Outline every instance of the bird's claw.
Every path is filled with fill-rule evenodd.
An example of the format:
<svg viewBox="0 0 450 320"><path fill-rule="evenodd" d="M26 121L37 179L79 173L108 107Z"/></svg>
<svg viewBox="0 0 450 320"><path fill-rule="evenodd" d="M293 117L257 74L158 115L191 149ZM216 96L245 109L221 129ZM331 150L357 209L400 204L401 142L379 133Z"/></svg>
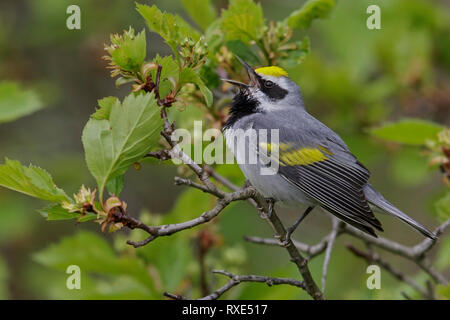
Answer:
<svg viewBox="0 0 450 320"><path fill-rule="evenodd" d="M295 229L296 228L290 227L286 229L286 233L283 240L280 239L280 245L283 247L287 247L291 241L291 237L292 233Z"/></svg>

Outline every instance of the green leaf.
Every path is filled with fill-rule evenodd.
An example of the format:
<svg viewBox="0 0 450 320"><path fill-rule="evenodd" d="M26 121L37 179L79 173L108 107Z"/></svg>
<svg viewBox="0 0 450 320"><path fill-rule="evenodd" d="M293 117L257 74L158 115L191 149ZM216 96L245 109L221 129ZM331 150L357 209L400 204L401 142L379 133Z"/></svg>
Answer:
<svg viewBox="0 0 450 320"><path fill-rule="evenodd" d="M201 92L205 99L205 102L208 107L211 107L213 102L213 95L209 88L206 85L202 84L198 84Z"/></svg>
<svg viewBox="0 0 450 320"><path fill-rule="evenodd" d="M205 30L209 27L208 26L216 20L217 16L215 9L210 0L182 0L185 9L198 26Z"/></svg>
<svg viewBox="0 0 450 320"><path fill-rule="evenodd" d="M230 49L233 54L238 56L251 65L256 65L260 64L259 58L257 56L251 49L249 45L246 44L240 40L230 40L225 43L225 44L229 50Z"/></svg>
<svg viewBox="0 0 450 320"><path fill-rule="evenodd" d="M37 211L41 214L41 215L49 221L56 220L66 220L78 218L80 214L76 212L70 212L63 208L58 204L52 204Z"/></svg>
<svg viewBox="0 0 450 320"><path fill-rule="evenodd" d="M141 66L145 59L146 55L146 42L145 29L135 36L134 31L130 26L129 31L126 31L122 37L114 36L111 39L114 45L114 49L110 50L112 61L122 69L131 72L140 70Z"/></svg>
<svg viewBox="0 0 450 320"><path fill-rule="evenodd" d="M213 97L212 93L202 80L199 74L196 73L193 69L189 68L183 68L180 74L179 83L180 88L184 84L188 83L192 83L198 86L201 92L204 97L206 105L209 107L212 105L213 101Z"/></svg>
<svg viewBox="0 0 450 320"><path fill-rule="evenodd" d="M98 100L98 103L99 107L96 111L92 116L95 119L99 120L106 119L108 120L109 118L112 107L115 104L120 104L120 101L115 97L109 96L111 97L106 97L102 99Z"/></svg>
<svg viewBox="0 0 450 320"><path fill-rule="evenodd" d="M109 180L106 185L107 189L111 195L120 196L120 194L124 186L124 175L119 175L121 176L118 176Z"/></svg>
<svg viewBox="0 0 450 320"><path fill-rule="evenodd" d="M78 219L79 222L85 222L97 219L97 215L89 212L82 216L79 212L70 212L62 207L60 204L53 204L37 211L47 220L50 221L63 220Z"/></svg>
<svg viewBox="0 0 450 320"><path fill-rule="evenodd" d="M448 191L442 198L435 203L435 208L437 215L438 219L441 221L445 221L449 219L450 217L450 191Z"/></svg>
<svg viewBox="0 0 450 320"><path fill-rule="evenodd" d="M43 265L65 272L69 265L78 265L83 272L90 273L97 273L103 275L125 275L133 278L146 285L148 289L154 290L153 283L145 266L141 261L134 257L121 257L117 256L107 241L98 235L88 232L80 232L73 236L64 238L60 243L51 245L33 256L34 260Z"/></svg>
<svg viewBox="0 0 450 320"><path fill-rule="evenodd" d="M309 28L311 24L314 19L323 18L327 17L335 5L335 0L309 0L298 10L294 11L286 20L289 26L295 29L305 29Z"/></svg>
<svg viewBox="0 0 450 320"><path fill-rule="evenodd" d="M28 167L21 165L19 161L12 160L5 158L5 164L0 165L0 186L26 194L33 197L53 202L58 202L69 199L63 190L58 188L54 183L49 173L38 167L31 165Z"/></svg>
<svg viewBox="0 0 450 320"><path fill-rule="evenodd" d="M20 87L17 83L8 81L2 81L0 84L0 123L12 121L23 116L30 114L42 108L43 106L41 100L35 92L31 90L26 90Z"/></svg>
<svg viewBox="0 0 450 320"><path fill-rule="evenodd" d="M394 142L412 145L423 145L429 139L436 139L438 134L443 128L441 125L431 122L419 119L406 119L393 123L389 123L377 128L371 129L369 133L379 138Z"/></svg>
<svg viewBox="0 0 450 320"><path fill-rule="evenodd" d="M78 222L85 222L97 219L97 215L93 213L89 213L91 212L84 214L86 215L81 216L78 218Z"/></svg>
<svg viewBox="0 0 450 320"><path fill-rule="evenodd" d="M295 42L295 49L287 51L287 56L280 59L280 64L285 67L288 68L293 68L297 66L302 63L308 54L310 50L310 42L308 37L306 37L301 41L299 41Z"/></svg>
<svg viewBox="0 0 450 320"><path fill-rule="evenodd" d="M159 89L160 97L163 98L168 94L174 89L174 83L177 83L179 75L179 69L180 69L178 65L170 55L162 57L157 55L153 62L157 64L161 65L162 69L161 70L161 75ZM156 69L152 72L153 80L156 76Z"/></svg>
<svg viewBox="0 0 450 320"><path fill-rule="evenodd" d="M173 78L177 79L179 73L179 69L180 69L178 65L173 59L173 57L169 55L167 56L162 57L158 54L157 54L153 62L162 66L161 75L161 80L163 80L167 78ZM156 69L154 72L155 72L156 75Z"/></svg>
<svg viewBox="0 0 450 320"><path fill-rule="evenodd" d="M221 45L222 45L224 36L222 31L221 28L222 23L221 19L216 19L205 31L204 35L207 45L208 43L208 49L210 53L210 57L209 61L214 60L216 60L214 55L213 53L217 51Z"/></svg>
<svg viewBox="0 0 450 320"><path fill-rule="evenodd" d="M217 66L212 60L208 60L201 68L199 72L199 73L201 77L208 85L209 89L214 89L219 88L222 82L221 81L217 72Z"/></svg>
<svg viewBox="0 0 450 320"><path fill-rule="evenodd" d="M264 26L264 19L261 5L255 3L251 0L231 0L228 10L224 10L222 13L222 29L225 34L227 40L241 40L247 43L253 40L257 40L261 38L262 30Z"/></svg>
<svg viewBox="0 0 450 320"><path fill-rule="evenodd" d="M146 21L150 30L159 34L171 48L175 55L177 52L177 46L186 38L191 38L196 41L200 38L200 34L178 15L174 15L165 12L161 12L155 5L151 6L137 4L137 10Z"/></svg>
<svg viewBox="0 0 450 320"><path fill-rule="evenodd" d="M157 143L162 126L163 121L160 117L160 111L158 107L153 93L135 95L131 94L125 98L122 104L116 102L111 108L109 121L105 119L101 120L91 118L86 125L83 131L82 140L84 146L87 164L90 171L97 181L100 193L100 197L102 197L106 185L109 180L124 174L131 165L142 158Z"/></svg>

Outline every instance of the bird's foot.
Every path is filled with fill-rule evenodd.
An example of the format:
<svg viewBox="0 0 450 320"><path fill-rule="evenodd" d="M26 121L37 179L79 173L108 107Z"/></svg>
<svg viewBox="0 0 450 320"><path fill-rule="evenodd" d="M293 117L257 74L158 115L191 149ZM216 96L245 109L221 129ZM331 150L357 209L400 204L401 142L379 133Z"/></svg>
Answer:
<svg viewBox="0 0 450 320"><path fill-rule="evenodd" d="M313 207L308 207L299 219L291 226L286 229L286 234L280 244L280 245L284 247L288 246L291 240L291 236L292 234L297 228L301 222L305 219L308 214L312 211Z"/></svg>
<svg viewBox="0 0 450 320"><path fill-rule="evenodd" d="M286 229L286 233L283 240L280 239L280 246L285 247L287 247L289 244L291 240L291 236L294 231L295 231L296 227L294 225Z"/></svg>

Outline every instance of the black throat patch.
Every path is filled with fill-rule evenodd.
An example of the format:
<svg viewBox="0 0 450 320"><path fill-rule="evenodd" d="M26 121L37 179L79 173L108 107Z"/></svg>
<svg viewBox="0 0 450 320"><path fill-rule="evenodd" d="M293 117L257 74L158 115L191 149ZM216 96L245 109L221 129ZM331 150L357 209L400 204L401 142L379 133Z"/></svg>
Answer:
<svg viewBox="0 0 450 320"><path fill-rule="evenodd" d="M257 108L260 103L255 99L250 96L246 90L240 90L239 93L234 96L231 107L229 111L230 116L224 125L223 129L227 129L231 127L236 121L246 116L257 112Z"/></svg>

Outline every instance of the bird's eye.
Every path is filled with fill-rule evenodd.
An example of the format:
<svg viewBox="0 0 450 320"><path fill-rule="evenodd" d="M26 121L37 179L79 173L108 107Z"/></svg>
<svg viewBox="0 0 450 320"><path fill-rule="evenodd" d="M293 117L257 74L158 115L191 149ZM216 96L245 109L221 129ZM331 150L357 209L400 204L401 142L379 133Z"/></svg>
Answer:
<svg viewBox="0 0 450 320"><path fill-rule="evenodd" d="M272 81L268 80L264 82L264 86L267 88L269 88L273 87L274 83Z"/></svg>

